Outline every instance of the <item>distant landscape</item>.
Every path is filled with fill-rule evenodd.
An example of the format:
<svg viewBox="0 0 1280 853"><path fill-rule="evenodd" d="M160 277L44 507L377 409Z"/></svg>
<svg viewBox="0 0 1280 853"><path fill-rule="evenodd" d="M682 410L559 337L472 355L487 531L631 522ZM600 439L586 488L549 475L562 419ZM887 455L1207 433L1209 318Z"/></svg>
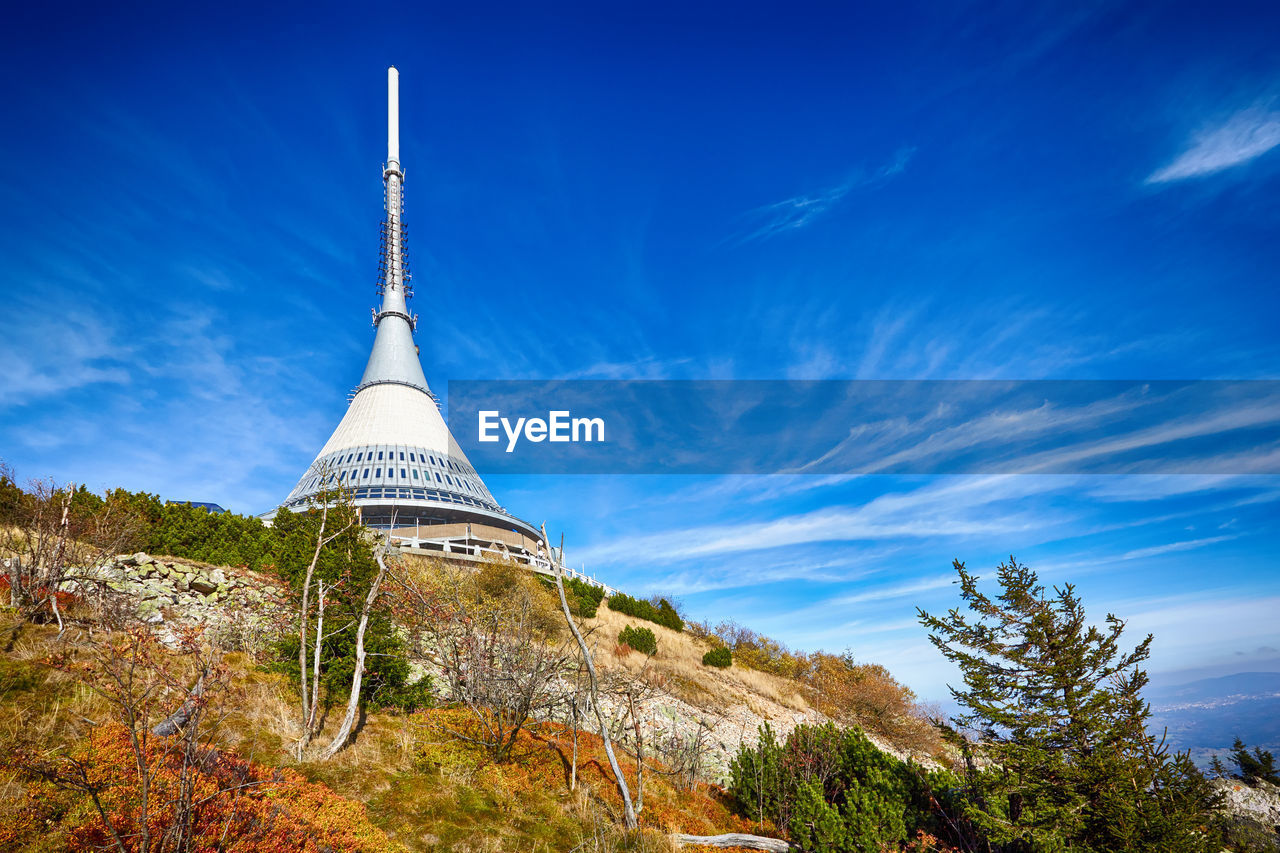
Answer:
<svg viewBox="0 0 1280 853"><path fill-rule="evenodd" d="M1146 692L1153 711L1149 729L1158 736L1166 728L1169 746L1177 750L1188 750L1198 766L1206 767L1213 756L1227 754L1235 737L1271 751L1280 751L1280 672L1244 672L1220 677L1200 679L1178 685L1154 686Z"/></svg>

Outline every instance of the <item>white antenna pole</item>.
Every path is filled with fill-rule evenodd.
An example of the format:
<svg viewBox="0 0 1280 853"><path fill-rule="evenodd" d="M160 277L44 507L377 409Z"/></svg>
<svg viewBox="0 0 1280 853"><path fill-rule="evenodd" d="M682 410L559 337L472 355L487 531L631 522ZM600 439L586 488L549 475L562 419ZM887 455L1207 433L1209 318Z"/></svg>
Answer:
<svg viewBox="0 0 1280 853"><path fill-rule="evenodd" d="M398 98L398 70L393 66L388 68L388 167L393 163L399 168L399 121Z"/></svg>

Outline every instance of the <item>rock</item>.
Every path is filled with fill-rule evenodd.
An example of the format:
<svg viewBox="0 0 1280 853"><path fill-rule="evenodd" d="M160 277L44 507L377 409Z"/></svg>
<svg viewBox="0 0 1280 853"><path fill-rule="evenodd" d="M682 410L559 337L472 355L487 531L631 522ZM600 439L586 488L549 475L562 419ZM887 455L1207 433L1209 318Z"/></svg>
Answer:
<svg viewBox="0 0 1280 853"><path fill-rule="evenodd" d="M1224 795L1224 807L1231 813L1258 821L1269 826L1280 825L1280 788L1265 782L1259 782L1252 786L1238 780L1218 779L1213 781L1213 785Z"/></svg>
<svg viewBox="0 0 1280 853"><path fill-rule="evenodd" d="M205 594L216 593L218 586L212 579L206 576L196 575L187 584L188 588L195 592Z"/></svg>
<svg viewBox="0 0 1280 853"><path fill-rule="evenodd" d="M227 576L219 569L215 569L209 573L209 577L215 585L221 586L227 584Z"/></svg>
<svg viewBox="0 0 1280 853"><path fill-rule="evenodd" d="M139 552L133 556L134 564L139 566L151 564L156 562L154 559L143 552Z"/></svg>

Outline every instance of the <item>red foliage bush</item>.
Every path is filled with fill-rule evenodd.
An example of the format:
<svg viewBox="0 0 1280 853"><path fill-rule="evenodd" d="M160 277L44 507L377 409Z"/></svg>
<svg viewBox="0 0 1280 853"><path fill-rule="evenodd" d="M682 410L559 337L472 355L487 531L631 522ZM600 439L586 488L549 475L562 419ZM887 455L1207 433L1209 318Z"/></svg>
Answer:
<svg viewBox="0 0 1280 853"><path fill-rule="evenodd" d="M309 782L293 771L267 768L225 753L210 750L203 754L193 775L195 787L187 850L233 849L250 853L280 853L284 851L381 851L396 848L386 835L370 824L364 805L343 799L324 785ZM113 829L129 851L140 850L142 813L137 769L127 730L117 725L99 727L68 758L86 769L85 785L75 788L49 781L49 774L31 773L35 763L17 759L18 768L34 779L28 788L26 806L0 824L0 849L14 849L38 836L60 831L67 851L114 849ZM182 754L168 750L165 741L153 738L146 748L151 777L146 825L152 850L167 849L165 839L173 839L179 828L168 804L176 800ZM87 788L94 791L110 826L104 823Z"/></svg>

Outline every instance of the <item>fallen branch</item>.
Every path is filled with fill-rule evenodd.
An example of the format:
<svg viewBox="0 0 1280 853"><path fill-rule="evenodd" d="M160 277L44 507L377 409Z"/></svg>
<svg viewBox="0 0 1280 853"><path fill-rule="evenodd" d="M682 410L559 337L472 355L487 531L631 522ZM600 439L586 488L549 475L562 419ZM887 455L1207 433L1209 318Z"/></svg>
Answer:
<svg viewBox="0 0 1280 853"><path fill-rule="evenodd" d="M159 737L168 737L176 734L183 729L195 714L201 704L204 691L205 674L202 673L196 683L189 692L187 697L179 709L152 729L152 735Z"/></svg>
<svg viewBox="0 0 1280 853"><path fill-rule="evenodd" d="M791 845L784 840L740 833L731 833L713 836L698 836L679 833L670 836L677 846L695 845L722 848L742 848L754 850L769 851L773 853L786 853L792 849Z"/></svg>

